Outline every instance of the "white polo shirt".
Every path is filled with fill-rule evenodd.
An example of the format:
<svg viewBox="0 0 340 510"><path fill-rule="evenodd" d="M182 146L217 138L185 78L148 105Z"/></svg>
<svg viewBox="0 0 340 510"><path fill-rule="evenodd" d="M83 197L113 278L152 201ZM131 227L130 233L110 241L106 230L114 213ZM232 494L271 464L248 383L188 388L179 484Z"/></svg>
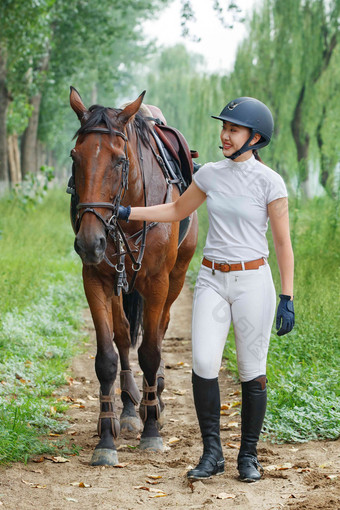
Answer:
<svg viewBox="0 0 340 510"><path fill-rule="evenodd" d="M267 205L274 200L288 196L285 184L281 176L277 173L251 156L246 162L237 162L227 159L214 163L208 163L201 167L193 177L195 183L207 196L207 207L209 219L209 227L205 247L203 251L204 256L211 260L231 262L254 260L263 257L268 257L269 252L266 234L268 227L268 216Z"/></svg>

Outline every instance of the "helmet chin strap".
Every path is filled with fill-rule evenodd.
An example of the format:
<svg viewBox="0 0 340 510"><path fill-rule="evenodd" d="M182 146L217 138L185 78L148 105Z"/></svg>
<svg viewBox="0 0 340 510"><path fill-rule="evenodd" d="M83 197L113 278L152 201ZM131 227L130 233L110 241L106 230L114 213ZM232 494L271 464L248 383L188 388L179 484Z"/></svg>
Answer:
<svg viewBox="0 0 340 510"><path fill-rule="evenodd" d="M237 158L246 151L256 149L256 143L253 147L249 145L251 141L254 137L256 133L257 132L253 129L252 128L251 133L248 139L242 147L237 151L230 156L224 156L229 159L234 160Z"/></svg>

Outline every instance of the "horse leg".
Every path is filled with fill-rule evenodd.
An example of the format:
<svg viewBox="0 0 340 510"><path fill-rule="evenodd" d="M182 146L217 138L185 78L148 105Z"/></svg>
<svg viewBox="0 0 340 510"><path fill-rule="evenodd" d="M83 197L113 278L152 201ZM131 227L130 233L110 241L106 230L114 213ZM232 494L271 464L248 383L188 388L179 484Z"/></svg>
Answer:
<svg viewBox="0 0 340 510"><path fill-rule="evenodd" d="M141 425L139 417L137 416L135 407L140 403L140 393L133 376L129 361L129 352L131 344L129 323L127 319L124 311L121 297L113 296L112 301L113 327L114 329L114 341L118 349L121 367L120 377L121 397L123 405L123 410L120 416L120 428L121 432L126 437L131 435L135 436L140 431Z"/></svg>
<svg viewBox="0 0 340 510"><path fill-rule="evenodd" d="M118 356L114 349L112 340L113 334L113 327L111 303L112 291L111 287L101 280L95 269L89 266L83 266L83 275L85 292L90 308L96 332L97 344L97 352L95 360L95 369L100 385L100 411L97 430L100 440L95 449L90 464L95 466L102 465L116 465L118 461L117 453L114 440L119 434L119 422L116 417L114 403L114 383L117 372Z"/></svg>
<svg viewBox="0 0 340 510"><path fill-rule="evenodd" d="M164 388L164 365L161 364L161 343L163 338L160 331L160 319L162 314L168 291L168 273L161 278L154 279L149 289L149 293L144 294L148 296L145 301L143 325L144 331L143 340L138 352L140 366L144 374L143 381L143 397L139 410L144 426L140 442L140 449L148 449L156 451L163 451L163 444L162 439L159 433L159 420L162 410L161 404L158 396ZM157 289L157 293L153 290L151 289Z"/></svg>

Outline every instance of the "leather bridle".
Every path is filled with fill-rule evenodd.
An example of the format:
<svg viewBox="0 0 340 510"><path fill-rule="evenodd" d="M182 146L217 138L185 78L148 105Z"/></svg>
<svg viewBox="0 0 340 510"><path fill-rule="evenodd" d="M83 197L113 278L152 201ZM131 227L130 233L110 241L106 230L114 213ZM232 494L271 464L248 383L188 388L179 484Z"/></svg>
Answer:
<svg viewBox="0 0 340 510"><path fill-rule="evenodd" d="M112 264L105 252L104 257L105 262L111 267L115 269L118 275L116 279L115 290L116 295L119 295L122 287L125 293L132 292L137 274L141 267L143 257L145 249L145 244L147 227L144 220L143 225L140 249L131 250L127 240L126 235L117 220L119 206L128 188L129 162L127 147L128 139L124 132L97 126L87 129L83 134L96 133L114 135L121 137L125 141L124 148L125 158L122 171L122 176L119 189L112 203L110 202L82 202L77 204L78 216L76 223L76 230L78 231L84 214L89 213L93 214L101 221L105 228L106 236L110 236L113 240L116 248L116 252L113 256L117 256L117 264ZM134 273L130 284L127 283L125 267L125 255L129 256L131 260ZM144 204L146 207L146 199L145 180L143 168L143 160L139 138L137 137L140 165L143 183L144 199ZM112 216L107 220L94 209L103 208L112 210ZM74 187L72 195L76 193L74 181ZM137 258L133 254L139 252Z"/></svg>

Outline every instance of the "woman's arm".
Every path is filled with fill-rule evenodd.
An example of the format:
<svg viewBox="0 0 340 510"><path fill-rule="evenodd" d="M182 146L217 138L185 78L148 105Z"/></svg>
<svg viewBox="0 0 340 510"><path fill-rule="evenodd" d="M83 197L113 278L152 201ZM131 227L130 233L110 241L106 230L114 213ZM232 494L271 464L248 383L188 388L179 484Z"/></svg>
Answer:
<svg viewBox="0 0 340 510"><path fill-rule="evenodd" d="M294 259L294 257L291 243L289 227L288 204L288 198L280 198L268 204L268 211L271 227L276 255L277 257L281 280L282 294L290 296L293 300Z"/></svg>
<svg viewBox="0 0 340 510"><path fill-rule="evenodd" d="M146 207L132 207L131 212L129 216L129 220L139 220L165 222L174 222L179 221L187 217L201 205L206 198L206 194L198 188L198 187L193 181L188 189L174 202Z"/></svg>

